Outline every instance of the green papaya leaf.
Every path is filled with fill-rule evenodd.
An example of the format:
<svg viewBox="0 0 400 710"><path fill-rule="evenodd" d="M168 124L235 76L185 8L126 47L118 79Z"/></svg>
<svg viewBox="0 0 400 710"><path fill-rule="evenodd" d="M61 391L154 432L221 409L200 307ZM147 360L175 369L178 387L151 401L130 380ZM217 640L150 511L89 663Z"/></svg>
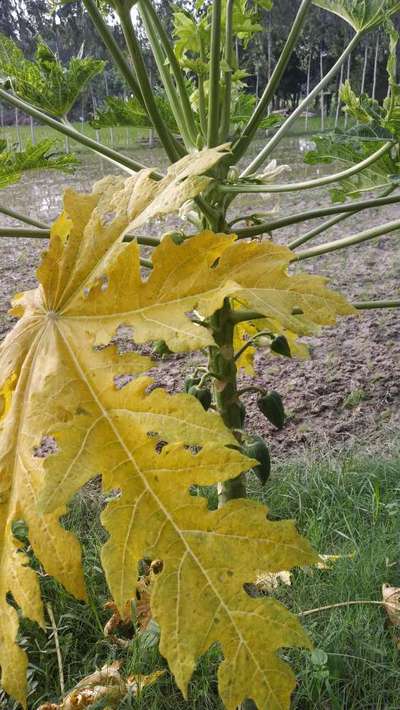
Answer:
<svg viewBox="0 0 400 710"><path fill-rule="evenodd" d="M71 171L79 163L74 155L56 152L54 148L55 144L55 140L47 139L35 145L27 144L25 151L18 151L11 149L7 149L6 141L0 141L0 189L5 187L18 181L21 177L22 172L37 169L58 169L67 172Z"/></svg>
<svg viewBox="0 0 400 710"><path fill-rule="evenodd" d="M307 153L304 158L305 162L311 165L337 162L339 170L344 170L366 159L382 147L386 140L377 137L373 131L366 127L362 135L347 133L338 131L326 136L315 137L315 149ZM387 152L367 168L352 176L341 180L338 187L330 193L334 202L343 202L347 198L358 198L360 194L366 191L386 189L395 181L400 173L399 158Z"/></svg>
<svg viewBox="0 0 400 710"><path fill-rule="evenodd" d="M385 23L385 28L389 36L389 47L387 67L389 90L388 95L382 105L365 94L358 96L351 86L349 81L346 81L342 88L340 98L344 105L346 113L363 125L368 125L370 129L374 131L375 135L383 137L394 137L397 141L400 137L400 87L397 81L397 49L400 35L390 20Z"/></svg>
<svg viewBox="0 0 400 710"><path fill-rule="evenodd" d="M25 58L22 52L13 41L4 35L0 35L0 77L10 81L13 91L22 99L53 116L59 117L66 116L90 80L104 70L105 62L91 58L72 58L67 67L63 66L43 41L39 40L35 57L35 61L30 61Z"/></svg>
<svg viewBox="0 0 400 710"><path fill-rule="evenodd" d="M378 26L395 13L400 10L400 2L397 0L314 0L314 4L337 15L350 24L356 32L368 30Z"/></svg>
<svg viewBox="0 0 400 710"><path fill-rule="evenodd" d="M147 114L137 99L133 97L126 100L120 98L108 96L106 99L104 108L97 110L95 117L90 123L95 128L100 128L114 126L151 127L152 124ZM168 102L164 96L156 94L155 99L160 113L163 117L166 124L173 130L177 130L176 122Z"/></svg>

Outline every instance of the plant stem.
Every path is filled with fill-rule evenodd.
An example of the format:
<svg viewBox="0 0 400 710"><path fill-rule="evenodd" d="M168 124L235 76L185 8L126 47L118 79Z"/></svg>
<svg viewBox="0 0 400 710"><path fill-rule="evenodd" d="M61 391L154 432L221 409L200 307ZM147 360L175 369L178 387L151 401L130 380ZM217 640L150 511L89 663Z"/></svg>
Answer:
<svg viewBox="0 0 400 710"><path fill-rule="evenodd" d="M230 130L231 104L232 90L232 74L233 70L232 66L233 62L233 14L234 0L227 0L226 5L226 21L224 58L228 68L224 72L225 91L222 110L220 143L222 143L228 139Z"/></svg>
<svg viewBox="0 0 400 710"><path fill-rule="evenodd" d="M151 269L153 268L153 264L151 260L143 258L140 258L140 265L144 267L144 268Z"/></svg>
<svg viewBox="0 0 400 710"><path fill-rule="evenodd" d="M354 212L345 212L347 213L342 213L319 225L292 242L288 244L288 248L294 249L303 244L309 241L315 237L328 230L337 224L353 216Z"/></svg>
<svg viewBox="0 0 400 710"><path fill-rule="evenodd" d="M49 601L46 605L46 607L51 624L56 652L59 675L60 693L63 697L65 692L64 673L63 664L61 650L59 641L58 630L55 620L53 609Z"/></svg>
<svg viewBox="0 0 400 710"><path fill-rule="evenodd" d="M265 316L255 311L246 310L236 310L232 312L231 317L232 322L236 325L242 322L250 321L256 319L265 318Z"/></svg>
<svg viewBox="0 0 400 710"><path fill-rule="evenodd" d="M199 104L199 114L200 124L204 139L207 140L207 119L206 102L204 82L204 77L202 73L198 75ZM198 37L200 49L200 59L203 65L206 65L207 62L203 38L200 31Z"/></svg>
<svg viewBox="0 0 400 710"><path fill-rule="evenodd" d="M131 174L142 169L146 169L146 166L102 144L98 143L77 130L70 125L61 122L51 117L14 95L0 88L0 99L10 104L19 108L28 115L31 115L39 121L74 140L91 149L98 154L113 161L122 169ZM162 179L163 175L154 171L150 175L155 179Z"/></svg>
<svg viewBox="0 0 400 710"><path fill-rule="evenodd" d="M46 239L50 238L51 232L50 228L42 229L38 229L34 228L30 229L25 228L5 227L0 227L0 237L12 237L31 238ZM156 247L160 244L160 240L156 237L144 236L137 236L128 234L123 237L123 243L128 243L136 240L141 245Z"/></svg>
<svg viewBox="0 0 400 710"><path fill-rule="evenodd" d="M220 107L219 103L220 95L220 62L221 40L221 0L213 0L211 31L211 54L209 84L208 128L207 139L208 147L213 147L218 145L219 131L219 119Z"/></svg>
<svg viewBox="0 0 400 710"><path fill-rule="evenodd" d="M19 221L24 222L24 223L40 229L47 229L48 225L40 221L6 207L0 204L0 213Z"/></svg>
<svg viewBox="0 0 400 710"><path fill-rule="evenodd" d="M390 140L374 153L364 160L347 169L332 175L328 175L318 178L312 180L295 183L262 185L264 184L240 184L235 185L223 184L219 187L220 192L231 194L256 193L281 193L306 190L321 187L350 177L360 172L370 166L390 150L393 144Z"/></svg>
<svg viewBox="0 0 400 710"><path fill-rule="evenodd" d="M351 601L342 602L324 606L317 608L304 611L297 614L298 616L303 617L323 611L355 605L376 605L385 607L389 606L393 607L394 610L399 611L399 604L391 603L387 601L369 600L349 600Z"/></svg>
<svg viewBox="0 0 400 710"><path fill-rule="evenodd" d="M139 0L138 6L153 52L165 89L169 97L170 106L173 111L182 135L185 140L186 147L189 149L196 145L197 131L196 126L181 68L171 45L167 34L160 19L151 2L147 0ZM176 90L172 81L171 70L176 84ZM160 44L164 54L160 53ZM166 56L168 65L164 62Z"/></svg>
<svg viewBox="0 0 400 710"><path fill-rule="evenodd" d="M373 200L368 200L338 205L333 205L292 214L286 217L245 228L240 228L234 231L238 239L246 238L271 232L298 223L331 215L336 215L335 220L339 218L350 216L362 210L393 204L400 202L400 195L396 195L377 198ZM289 248L294 248L299 245L308 240L308 236L304 235L288 244ZM315 228L315 236L325 229L324 224ZM332 225L337 222L332 221Z"/></svg>
<svg viewBox="0 0 400 710"><path fill-rule="evenodd" d="M311 5L312 0L302 0L301 4L281 54L260 100L256 108L244 129L237 143L233 147L233 152L236 163L242 157L253 138L261 121L264 117L270 103L286 69L295 45L300 34L308 11Z"/></svg>
<svg viewBox="0 0 400 710"><path fill-rule="evenodd" d="M34 228L30 229L26 228L9 227L0 227L0 237L10 237L33 238L37 238L41 239L50 237L50 229L40 229Z"/></svg>
<svg viewBox="0 0 400 710"><path fill-rule="evenodd" d="M238 395L241 396L248 393L256 393L265 394L266 390L260 387L253 385L255 386L249 386L238 391Z"/></svg>
<svg viewBox="0 0 400 710"><path fill-rule="evenodd" d="M396 220L382 225L368 229L354 235L322 245L318 246L296 253L296 259L299 261L335 251L341 249L375 238L394 232L400 229L400 220Z"/></svg>
<svg viewBox="0 0 400 710"><path fill-rule="evenodd" d="M213 389L217 408L226 426L230 429L241 429L241 419L240 402L237 389L237 370L234 358L233 338L234 330L234 323L231 317L233 313L230 306L229 299L225 299L223 307L215 312L208 322L213 334L216 345L209 348L209 361L208 370L214 373ZM246 497L246 482L245 473L237 477L219 484L218 487L219 507L229 500L239 498Z"/></svg>
<svg viewBox="0 0 400 710"><path fill-rule="evenodd" d="M346 207L346 211L341 210L341 214L319 225L306 233L295 240L288 244L288 248L293 249L309 241L318 235L328 230L332 227L364 209L379 207L389 204L395 204L400 197L399 195L389 196L396 190L396 186L392 186L383 193L381 197L374 200L355 202L342 206ZM354 209L354 211L350 211L351 205ZM328 216L326 212L324 216Z"/></svg>
<svg viewBox="0 0 400 710"><path fill-rule="evenodd" d="M139 101L143 108L146 108L139 85L130 67L107 25L96 3L96 0L83 0L84 5L103 42L107 48L114 62L120 71L125 80L135 96Z"/></svg>
<svg viewBox="0 0 400 710"><path fill-rule="evenodd" d="M109 156L103 154L103 158L109 162L115 167L119 168L121 167L118 161L117 161ZM61 120L62 125L63 125L72 130L75 130L72 124L71 124L66 116L64 116ZM125 171L127 172L131 175L132 175L132 171L128 169ZM79 132L79 135L84 135L82 131L82 133ZM99 144L96 140L96 145L98 146ZM110 131L112 130L111 128ZM113 141L112 144L113 146Z"/></svg>
<svg viewBox="0 0 400 710"><path fill-rule="evenodd" d="M241 356L248 348L253 346L260 337L267 336L273 337L273 334L269 331L263 330L265 331L260 331L255 335L247 340L245 344L236 352L234 358L237 362Z"/></svg>
<svg viewBox="0 0 400 710"><path fill-rule="evenodd" d="M125 39L134 68L146 108L149 116L169 159L172 163L178 160L181 154L173 137L165 123L160 113L154 98L154 94L148 78L147 70L145 65L139 44L137 40L132 22L129 8L120 0L115 4L118 14Z"/></svg>
<svg viewBox="0 0 400 710"><path fill-rule="evenodd" d="M298 106L282 125L263 149L258 155L243 172L241 177L247 176L253 173L264 162L288 131L292 125L302 113L311 101L315 99L336 74L342 65L361 40L364 32L357 32L353 37L340 57L323 79Z"/></svg>
<svg viewBox="0 0 400 710"><path fill-rule="evenodd" d="M383 300L379 301L374 301L356 302L352 304L356 309L361 310L385 309L388 308L400 308L400 300Z"/></svg>
<svg viewBox="0 0 400 710"><path fill-rule="evenodd" d="M206 103L204 85L204 79L202 75L198 75L199 104L199 113L200 125L203 136L206 140L207 134L207 126Z"/></svg>

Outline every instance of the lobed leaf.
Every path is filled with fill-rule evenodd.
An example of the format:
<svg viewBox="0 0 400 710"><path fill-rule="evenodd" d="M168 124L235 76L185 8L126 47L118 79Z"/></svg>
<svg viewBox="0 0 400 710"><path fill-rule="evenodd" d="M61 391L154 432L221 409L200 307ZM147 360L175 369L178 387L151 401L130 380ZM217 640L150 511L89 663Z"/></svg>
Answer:
<svg viewBox="0 0 400 710"><path fill-rule="evenodd" d="M338 132L325 136L319 136L314 139L315 149L307 153L304 159L307 164L318 164L322 163L329 164L335 161L339 163L341 169L346 169L366 159L382 147L387 140L376 135L376 130L368 125L363 130L361 135ZM386 189L399 180L399 162L396 153L387 152L372 164L355 175L341 180L338 187L331 192L334 202L343 202L347 197L356 198L365 191L382 190ZM360 119L365 104L360 104L357 110Z"/></svg>
<svg viewBox="0 0 400 710"><path fill-rule="evenodd" d="M155 583L151 610L161 626L161 648L184 694L198 657L217 640L225 656L219 672L220 694L227 708L234 708L246 697L253 697L260 707L286 708L295 682L292 672L275 654L280 647L310 644L296 619L274 599L251 600L242 585L255 579L259 570L272 572L314 562L315 554L289 521L268 522L265 508L251 501L234 501L218 511L208 512L205 501L189 494L193 485L208 485L237 476L255 463L230 446L235 440L214 411L205 412L191 395L171 396L160 390L149 392L150 378L139 377L149 369L149 360L133 352L120 356L113 347L94 349L95 341L107 343L120 323L133 326L136 341L164 339L176 349L192 349L211 342L209 331L190 317L195 308L203 318L213 313L230 294L296 333L312 332L319 324L332 323L338 314L353 312L343 298L327 290L324 280L304 275L288 276L287 267L294 254L273 244L238 244L234 237L205 232L178 245L166 238L154 252L154 270L145 282L141 277L138 245L121 243L126 230L176 207L226 153L226 146L193 154L173 166L164 180L156 183L146 170L124 181L117 177L103 179L89 196L66 191L64 214L53 224L50 245L38 270L39 288L16 296L12 313L20 319L0 348L1 435L0 440L0 661L3 687L24 705L26 688L26 656L16 643L19 613L8 603L10 592L22 614L42 624L43 618L38 582L21 543L12 533L16 520L27 522L32 549L46 570L78 597L85 597L78 542L58 524L72 495L89 479L101 471L105 489L122 492L105 510L102 520L110 535L102 556L111 591L120 608L132 597L136 582L138 560L146 555L164 560L164 570ZM43 437L52 437L57 453L44 459L38 456ZM120 374L133 381L120 389Z"/></svg>
<svg viewBox="0 0 400 710"><path fill-rule="evenodd" d="M331 12L337 15L350 24L356 32L372 29L382 23L400 10L400 2L397 0L314 0L314 4Z"/></svg>
<svg viewBox="0 0 400 710"><path fill-rule="evenodd" d="M152 124L147 114L138 100L134 97L125 100L121 98L108 96L105 100L105 108L102 110L96 110L96 114L94 118L90 123L95 128L100 128L112 126L121 126L152 127ZM177 131L177 125L173 114L165 97L158 94L154 97L160 113L166 123L173 131Z"/></svg>
<svg viewBox="0 0 400 710"><path fill-rule="evenodd" d="M40 283L40 288L15 296L12 313L20 319L1 345L0 352L0 638L0 665L2 669L2 686L24 705L26 688L26 656L15 642L18 631L18 613L8 602L10 592L22 614L42 624L43 614L38 582L21 543L13 533L13 524L22 519L27 523L33 552L41 561L48 573L54 575L72 593L81 598L85 596L78 544L74 538L59 525L58 518L64 512L62 507L45 516L37 514L36 501L42 482L42 460L34 452L41 453L41 440L55 423L68 421L91 404L95 384L105 371L111 379L120 374L136 375L149 369L149 360L133 353L122 358L113 350L94 352L93 345L98 324L95 307L83 317L74 318L73 303L82 314L86 300L85 282L94 272L102 274L104 265L126 247L120 244L124 230L138 211L162 193L162 183L149 180L146 171L125 181L119 178L110 178L100 181L91 195L78 195L70 190L65 193L64 213L53 226L49 251L45 253L37 273ZM192 166L180 173L179 163L163 185L164 189L180 174L183 185L187 176L196 174L196 165L208 168L225 153L216 149L206 156L200 153L192 158ZM56 395L64 382L68 383L71 399L67 407ZM194 415L198 436L207 429L201 426L203 411L199 404ZM52 378L56 388L49 393L44 386L48 378ZM225 442L230 439L220 424L221 436ZM82 400L75 397L84 381ZM212 424L213 436L218 437L218 424ZM151 402L154 409L160 396L153 395ZM118 307L110 297L109 310ZM112 202L118 194L118 209ZM182 200L186 196L181 186ZM152 208L158 213L161 206ZM149 407L146 422L151 415Z"/></svg>
<svg viewBox="0 0 400 710"><path fill-rule="evenodd" d="M103 71L105 62L91 58L72 58L67 67L63 66L45 43L39 39L34 62L26 60L22 52L12 40L4 35L0 35L0 76L10 81L16 94L29 103L54 116L61 117L66 116L90 80Z"/></svg>
<svg viewBox="0 0 400 710"><path fill-rule="evenodd" d="M77 166L78 162L74 155L70 154L59 153L54 150L55 141L50 139L46 139L35 145L28 144L24 151L18 151L11 149L7 149L7 145L4 140L0 146L0 189L4 188L18 181L21 177L22 173L29 170L42 169L57 169L67 172L71 171Z"/></svg>

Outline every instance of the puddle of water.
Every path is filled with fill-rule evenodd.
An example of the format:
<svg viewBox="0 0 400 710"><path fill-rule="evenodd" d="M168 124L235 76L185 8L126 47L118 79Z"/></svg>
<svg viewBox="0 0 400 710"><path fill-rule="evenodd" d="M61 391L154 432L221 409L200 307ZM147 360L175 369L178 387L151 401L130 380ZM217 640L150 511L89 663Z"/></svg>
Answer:
<svg viewBox="0 0 400 710"><path fill-rule="evenodd" d="M118 169L107 161L88 152L80 154L81 164L72 175L54 171L34 171L24 174L20 182L0 192L0 203L11 207L15 210L46 222L51 222L60 213L62 206L62 195L65 187L72 187L79 191L90 191L94 182L107 175L119 173ZM310 141L293 137L283 140L275 156L279 163L290 165L290 173L281 177L286 181L302 179L308 176L319 174L315 167L306 166L302 161L304 152L313 146ZM145 165L164 170L168 167L163 150L159 146L152 148L145 146L139 146L130 154ZM236 209L251 205L252 210L264 207L271 202L271 198L252 195L250 199L243 197L235 201ZM261 150L264 142L254 143L243 166L249 163ZM13 224L12 220L0 214L0 227ZM296 202L296 196L290 196L290 203ZM273 204L277 204L277 198L273 198Z"/></svg>

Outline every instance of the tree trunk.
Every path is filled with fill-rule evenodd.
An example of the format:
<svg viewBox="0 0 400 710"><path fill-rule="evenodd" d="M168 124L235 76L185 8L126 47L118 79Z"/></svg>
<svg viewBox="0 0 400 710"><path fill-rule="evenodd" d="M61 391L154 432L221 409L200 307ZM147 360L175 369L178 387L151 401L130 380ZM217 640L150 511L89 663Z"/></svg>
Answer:
<svg viewBox="0 0 400 710"><path fill-rule="evenodd" d="M365 91L366 74L368 61L369 48L368 44L366 44L364 54L364 58L362 76L361 83L360 92L362 95Z"/></svg>
<svg viewBox="0 0 400 710"><path fill-rule="evenodd" d="M110 143L111 147L114 147L114 134L113 129L110 125L109 130ZM109 95L108 82L107 77L105 72L104 75L104 81L106 93L107 98Z"/></svg>
<svg viewBox="0 0 400 710"><path fill-rule="evenodd" d="M351 53L348 58L347 67L347 81L350 81L351 67ZM346 111L345 118L345 129L347 129L348 123L348 114Z"/></svg>
<svg viewBox="0 0 400 710"><path fill-rule="evenodd" d="M340 114L341 100L340 96L341 90L343 84L344 72L344 66L342 63L340 74L339 85L337 97L337 103L335 121L335 128L337 128L339 122Z"/></svg>
<svg viewBox="0 0 400 710"><path fill-rule="evenodd" d="M23 148L21 137L19 122L19 112L18 108L15 108L15 119L16 133L16 137L19 149L20 150L24 149Z"/></svg>
<svg viewBox="0 0 400 710"><path fill-rule="evenodd" d="M269 16L268 23L267 46L267 79L269 83L271 77L272 71L272 10L269 11L268 18ZM271 112L271 102L268 107L268 116Z"/></svg>
<svg viewBox="0 0 400 710"><path fill-rule="evenodd" d="M35 132L35 130L33 118L31 115L30 120L30 125L31 139L32 145L35 145L36 141Z"/></svg>
<svg viewBox="0 0 400 710"><path fill-rule="evenodd" d="M91 89L91 94L92 104L93 116L97 115L96 114L97 108L97 104L95 96L92 87ZM95 131L95 138L98 143L100 142L100 133L98 128L96 128Z"/></svg>
<svg viewBox="0 0 400 710"><path fill-rule="evenodd" d="M322 89L320 96L320 105L321 123L320 127L322 133L325 127L325 108L324 89ZM321 82L324 78L323 63L323 51L321 46L320 49L320 76Z"/></svg>
<svg viewBox="0 0 400 710"><path fill-rule="evenodd" d="M216 345L209 348L209 371L215 373L213 384L216 407L226 426L230 429L240 430L242 426L242 418L239 398L237 388L237 370L234 358L233 338L234 324L231 318L231 309L229 299L225 299L223 307L217 311L210 319L210 325ZM225 504L228 500L246 497L246 479L244 473L234 479L229 480L219 484L218 489L219 506Z"/></svg>
<svg viewBox="0 0 400 710"><path fill-rule="evenodd" d="M256 77L256 87L255 91L256 97L256 104L258 104L259 100L259 90L260 78L259 67L257 64Z"/></svg>
<svg viewBox="0 0 400 710"><path fill-rule="evenodd" d="M308 96L310 92L311 76L312 49L310 49L307 68L307 75L306 92L306 96ZM306 107L305 124L305 132L309 131L308 130L308 117L309 107Z"/></svg>
<svg viewBox="0 0 400 710"><path fill-rule="evenodd" d="M377 78L378 64L379 57L380 43L380 38L379 33L378 31L375 50L374 65L373 76L372 99L375 99L376 95Z"/></svg>

